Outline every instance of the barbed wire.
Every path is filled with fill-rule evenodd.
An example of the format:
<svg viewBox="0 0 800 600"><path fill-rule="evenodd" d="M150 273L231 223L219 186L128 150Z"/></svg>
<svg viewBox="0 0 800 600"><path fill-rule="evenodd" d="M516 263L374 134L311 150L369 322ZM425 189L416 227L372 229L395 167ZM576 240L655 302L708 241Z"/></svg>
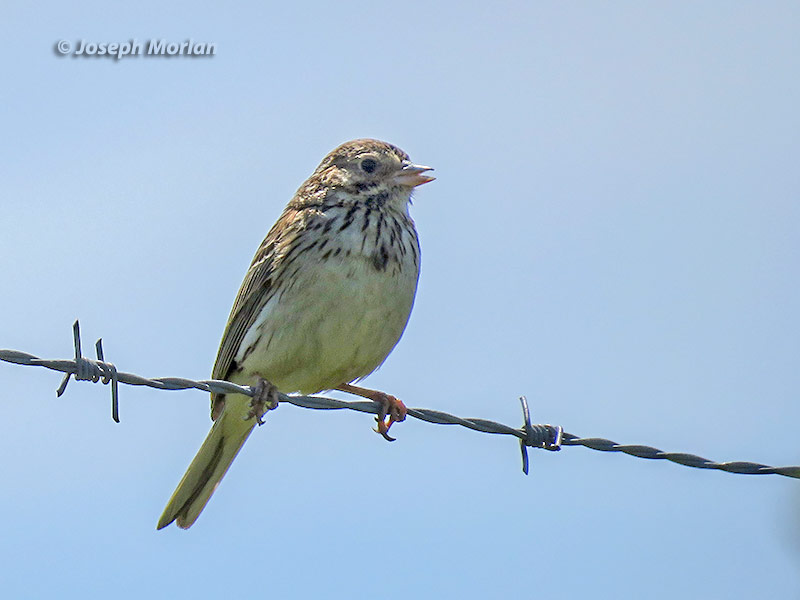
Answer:
<svg viewBox="0 0 800 600"><path fill-rule="evenodd" d="M486 419L458 417L448 413L424 408L409 408L406 415L432 424L457 425L483 433L514 436L519 439L524 473L529 473L528 447L558 452L563 446L580 446L602 452L618 452L639 458L665 460L688 467L718 470L731 473L756 475L773 474L800 479L800 466L775 467L747 461L717 462L689 453L666 452L646 445L625 445L603 438L585 438L564 432L562 427L545 424L532 424L527 400L524 396L520 398L525 423L519 429ZM114 364L104 360L102 340L98 339L95 345L97 360L82 357L79 322L75 321L73 327L74 359L44 359L21 351L0 349L0 361L27 366L39 366L65 374L57 390L57 396L62 396L71 377L79 381L111 383L112 407L112 419L119 423L119 383L168 390L198 389L207 392L244 394L252 397L254 392L252 386L242 386L222 380L195 380L175 377L147 378L135 374L118 371ZM344 401L327 397L287 395L280 393L279 403L288 403L299 407L318 410L348 410L377 415L380 410L379 404L371 401Z"/></svg>

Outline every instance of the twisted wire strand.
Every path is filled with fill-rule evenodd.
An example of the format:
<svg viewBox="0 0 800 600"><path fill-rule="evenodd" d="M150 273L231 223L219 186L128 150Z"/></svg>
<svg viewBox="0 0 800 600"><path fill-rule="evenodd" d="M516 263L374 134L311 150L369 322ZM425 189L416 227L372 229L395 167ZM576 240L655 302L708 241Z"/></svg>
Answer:
<svg viewBox="0 0 800 600"><path fill-rule="evenodd" d="M688 467L718 470L731 473L752 475L773 474L800 479L800 466L775 467L747 461L717 462L689 453L666 452L659 449L643 445L625 445L603 438L585 438L564 432L560 426L532 424L527 399L521 397L524 423L520 429L485 419L460 417L444 412L421 408L408 408L407 416L434 424L460 426L483 433L514 436L519 439L524 473L528 473L528 446L557 452L563 446L580 446L602 452L619 452L639 458L654 460L665 460ZM223 393L239 393L253 397L253 388L219 380L197 380L175 377L148 378L118 370L112 363L103 360L102 340L96 342L97 360L89 359L81 355L79 325L77 320L73 327L75 354L74 359L43 359L28 353L15 350L0 349L0 361L26 366L38 366L65 373L56 395L62 395L71 376L76 379L112 385L112 418L119 423L118 396L118 383L167 390L199 389L206 392ZM380 409L379 404L371 401L348 401L316 396L296 396L279 393L279 401L314 410L349 410L376 415Z"/></svg>

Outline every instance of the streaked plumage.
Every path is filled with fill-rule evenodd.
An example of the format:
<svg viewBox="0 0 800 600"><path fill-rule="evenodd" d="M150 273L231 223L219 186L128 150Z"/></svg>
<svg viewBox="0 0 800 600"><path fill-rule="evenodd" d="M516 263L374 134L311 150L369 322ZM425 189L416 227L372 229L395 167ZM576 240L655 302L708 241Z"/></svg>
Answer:
<svg viewBox="0 0 800 600"><path fill-rule="evenodd" d="M380 366L399 340L408 321L417 286L420 253L416 231L408 210L412 188L433 179L423 174L429 168L412 165L403 151L385 142L366 139L347 142L330 153L297 192L258 249L241 287L226 326L212 376L249 386L262 377L283 393L312 393L335 388L363 378ZM179 526L187 529L197 518L255 424L249 396L212 394L212 429L159 520L159 529L176 520Z"/></svg>

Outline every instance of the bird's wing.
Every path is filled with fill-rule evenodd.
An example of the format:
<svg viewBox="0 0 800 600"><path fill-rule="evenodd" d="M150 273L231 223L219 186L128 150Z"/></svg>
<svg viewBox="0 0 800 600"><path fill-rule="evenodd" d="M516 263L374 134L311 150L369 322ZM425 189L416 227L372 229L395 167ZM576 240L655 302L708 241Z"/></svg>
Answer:
<svg viewBox="0 0 800 600"><path fill-rule="evenodd" d="M259 247L237 295L225 329L212 373L213 379L224 379L228 378L234 365L234 358L248 330L253 324L261 309L275 291L274 276L277 264L280 260L283 244L294 232L289 225L295 217L296 211L287 210L275 224ZM216 396L212 394L212 408Z"/></svg>
<svg viewBox="0 0 800 600"><path fill-rule="evenodd" d="M247 331L255 320L260 309L270 295L271 279L273 268L271 257L267 255L257 262L253 263L247 273L234 303L220 346L212 373L213 379L224 379L228 377L233 366L234 358Z"/></svg>

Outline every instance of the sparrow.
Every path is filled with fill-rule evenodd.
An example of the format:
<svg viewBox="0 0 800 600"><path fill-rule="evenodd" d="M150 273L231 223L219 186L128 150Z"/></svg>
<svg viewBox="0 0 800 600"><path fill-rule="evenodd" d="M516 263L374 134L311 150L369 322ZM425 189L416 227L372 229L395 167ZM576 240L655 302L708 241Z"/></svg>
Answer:
<svg viewBox="0 0 800 600"><path fill-rule="evenodd" d="M420 267L420 250L417 232L409 211L413 189L432 180L430 167L413 164L406 153L394 145L374 139L358 139L344 143L329 153L294 195L257 250L235 300L223 335L211 377L253 387L255 396L228 393L211 395L212 428L170 499L158 523L159 530L174 522L182 529L193 525L257 423L278 403L278 393L312 394L328 390L340 390L374 400L380 407L376 430L391 442L388 432L393 423L405 419L406 409L401 401L388 394L354 385L382 365L403 334L414 303Z"/></svg>

